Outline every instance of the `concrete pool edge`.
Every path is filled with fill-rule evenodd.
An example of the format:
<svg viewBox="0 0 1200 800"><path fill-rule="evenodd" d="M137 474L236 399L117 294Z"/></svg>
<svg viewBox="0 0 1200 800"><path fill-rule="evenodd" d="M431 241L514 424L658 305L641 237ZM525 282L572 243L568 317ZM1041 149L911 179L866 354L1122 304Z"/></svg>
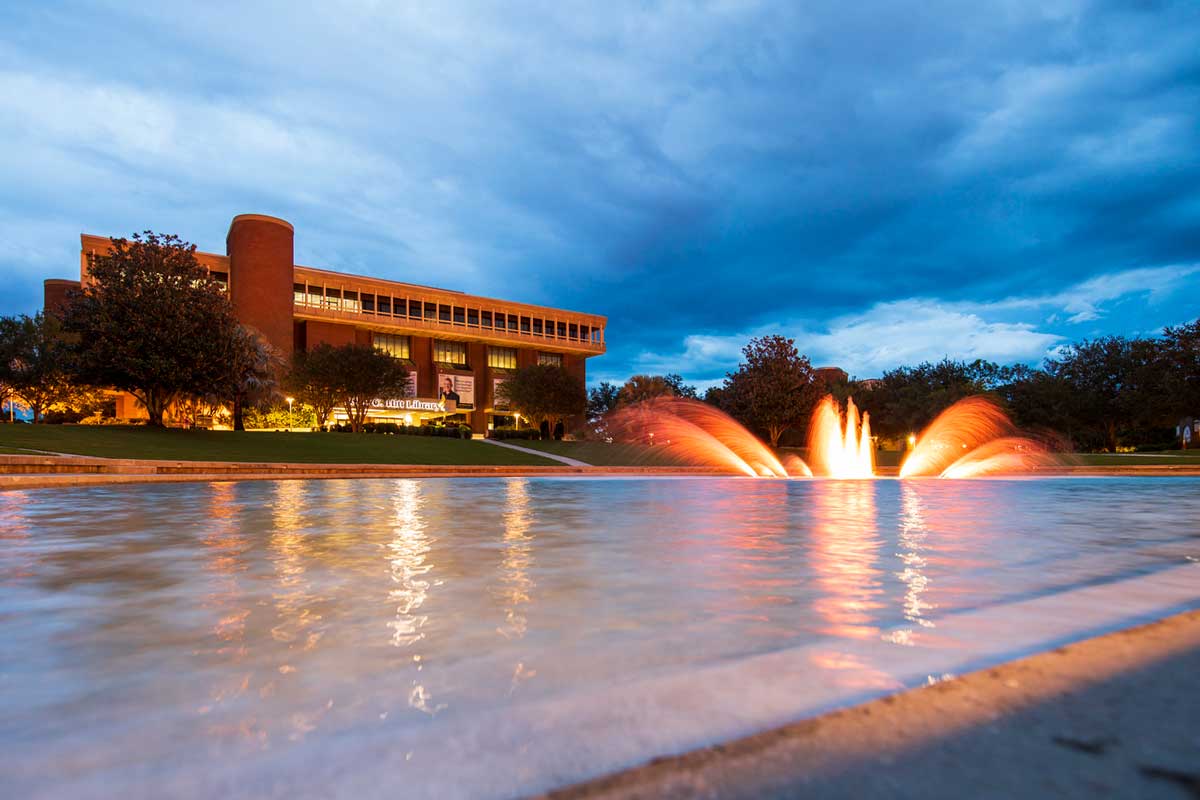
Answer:
<svg viewBox="0 0 1200 800"><path fill-rule="evenodd" d="M928 685L893 694L722 743L671 756L660 757L632 768L535 796L547 800L596 800L623 798L818 796L854 797L879 795L970 796L986 780L991 791L1014 796L1057 789L1072 797L1103 788L1123 796L1143 795L1152 790L1197 793L1200 776L1189 756L1200 748L1200 739L1175 749L1176 728L1187 729L1200 703L1200 610L1192 609L1150 622L1091 637Z"/></svg>
<svg viewBox="0 0 1200 800"><path fill-rule="evenodd" d="M542 477L565 476L591 477L688 476L743 477L718 467L517 465L328 464L291 462L225 462L149 459L124 459L50 454L44 455L0 455L0 490L197 481L327 479L470 477ZM1072 466L1039 469L1013 477L1109 477L1113 476L1182 477L1200 477L1200 465L1171 464L1088 467ZM878 478L896 477L896 468L880 468Z"/></svg>

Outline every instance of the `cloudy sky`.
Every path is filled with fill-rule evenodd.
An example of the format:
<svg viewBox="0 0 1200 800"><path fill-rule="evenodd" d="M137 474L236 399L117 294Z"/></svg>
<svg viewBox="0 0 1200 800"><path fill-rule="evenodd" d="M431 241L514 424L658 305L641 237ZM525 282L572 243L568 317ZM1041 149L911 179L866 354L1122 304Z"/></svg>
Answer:
<svg viewBox="0 0 1200 800"><path fill-rule="evenodd" d="M1192 0L1001 0L886 2L461 3L326 2L314 13L295 3L58 3L49 1L0 7L0 314L35 312L44 278L77 276L79 232L120 235L147 228L179 234L205 250L222 252L229 220L237 213L267 213L295 223L298 262L608 315L609 354L590 362L590 380L623 379L634 371L677 372L706 387L734 366L748 336L787 333L817 364L836 364L863 378L904 363L950 356L1036 363L1065 341L1113 333L1147 333L1200 316L1200 4Z"/></svg>

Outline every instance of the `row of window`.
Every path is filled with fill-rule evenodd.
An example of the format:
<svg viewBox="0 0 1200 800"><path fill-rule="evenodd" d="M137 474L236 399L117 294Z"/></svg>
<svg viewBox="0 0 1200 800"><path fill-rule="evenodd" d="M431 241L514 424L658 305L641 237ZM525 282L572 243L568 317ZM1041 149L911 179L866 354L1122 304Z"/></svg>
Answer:
<svg viewBox="0 0 1200 800"><path fill-rule="evenodd" d="M380 333L372 333L372 342L375 348L395 358L404 359L411 359L411 340L409 336ZM462 342L434 339L433 344L433 361L458 366L466 366L468 362L466 344ZM517 369L517 348L487 346L487 366L495 368ZM562 367L563 363L562 354L554 353L538 353L538 364Z"/></svg>
<svg viewBox="0 0 1200 800"><path fill-rule="evenodd" d="M580 324L422 301L297 283L294 287L294 304L303 307L329 309L358 313L414 319L483 329L508 331L574 341L602 343L602 329Z"/></svg>

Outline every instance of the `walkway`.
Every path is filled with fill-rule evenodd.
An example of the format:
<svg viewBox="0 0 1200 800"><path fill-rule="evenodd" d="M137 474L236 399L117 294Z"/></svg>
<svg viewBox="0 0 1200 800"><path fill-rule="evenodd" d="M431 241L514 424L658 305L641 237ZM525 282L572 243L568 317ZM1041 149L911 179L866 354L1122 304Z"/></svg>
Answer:
<svg viewBox="0 0 1200 800"><path fill-rule="evenodd" d="M487 443L516 451L541 457L559 462L569 466L582 467L593 466L585 462L575 459L531 448L524 447L513 444L492 439L482 439Z"/></svg>

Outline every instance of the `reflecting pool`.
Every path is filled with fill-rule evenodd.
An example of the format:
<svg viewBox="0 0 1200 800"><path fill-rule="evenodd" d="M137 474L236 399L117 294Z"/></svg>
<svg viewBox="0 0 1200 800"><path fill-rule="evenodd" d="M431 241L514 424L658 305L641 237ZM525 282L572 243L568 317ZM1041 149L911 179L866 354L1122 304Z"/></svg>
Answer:
<svg viewBox="0 0 1200 800"><path fill-rule="evenodd" d="M189 483L0 493L0 779L18 796L329 795L331 785L357 796L506 796L548 788L673 750L740 733L1142 618L1150 611L1200 605L1200 583L1177 578L1200 559L1200 479L1134 478L967 481L801 481L733 479L570 479L486 478ZM1171 584L1160 598L1145 588Z"/></svg>

